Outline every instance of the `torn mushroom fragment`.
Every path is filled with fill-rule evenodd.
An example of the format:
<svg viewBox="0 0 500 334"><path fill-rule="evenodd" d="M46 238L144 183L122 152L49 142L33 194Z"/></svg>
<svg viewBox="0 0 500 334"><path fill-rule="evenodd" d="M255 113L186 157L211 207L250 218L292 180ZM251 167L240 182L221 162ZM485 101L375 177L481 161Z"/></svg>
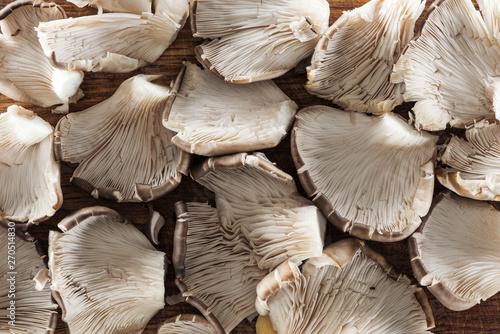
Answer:
<svg viewBox="0 0 500 334"><path fill-rule="evenodd" d="M57 160L80 164L72 176L72 182L87 191L96 198L104 198L119 201L148 201L161 196L174 189L181 181L181 172L186 174L191 156L170 143L174 133L162 126L161 114L170 92L169 88L150 83L159 76L138 75L127 80L121 85L112 97L86 110L68 115L60 120L56 127L54 148Z"/></svg>
<svg viewBox="0 0 500 334"><path fill-rule="evenodd" d="M156 0L154 4L154 13L143 13L139 15L127 13L111 13L60 20L52 22L42 23L38 26L38 37L46 55L52 58L54 63L62 68L98 72L127 73L156 61L174 40L187 19L189 0Z"/></svg>
<svg viewBox="0 0 500 334"><path fill-rule="evenodd" d="M23 333L40 334L54 333L57 323L57 304L53 303L49 286L45 284L47 276L47 270L44 263L45 254L41 253L41 248L30 238L16 230L13 224L0 217L0 254L3 259L0 263L0 333L6 333L19 334Z"/></svg>
<svg viewBox="0 0 500 334"><path fill-rule="evenodd" d="M164 294L165 254L155 249L143 234L136 229L132 224L113 210L102 207L92 207L75 212L60 222L58 226L64 233L49 231L49 264L52 294L63 311L62 318L68 325L71 333L102 334L141 333L148 322L156 313L164 307Z"/></svg>
<svg viewBox="0 0 500 334"><path fill-rule="evenodd" d="M283 139L290 127L298 106L284 94L275 83L269 80L245 85L233 85L225 82L207 70L203 70L191 63L186 63L173 85L173 90L163 116L163 123L166 128L179 133L171 139L173 143L185 151L199 155L210 156L250 151L274 147Z"/></svg>
<svg viewBox="0 0 500 334"><path fill-rule="evenodd" d="M47 3L37 0L32 1L16 0L0 10L0 93L17 101L26 102L45 107L58 106L53 112L68 113L68 104L75 102L84 95L79 87L83 80L83 73L79 71L71 71L61 70L53 67L50 61L44 54L37 37L36 28L40 22L45 22L62 19L66 17L62 8L53 3Z"/></svg>
<svg viewBox="0 0 500 334"><path fill-rule="evenodd" d="M454 136L447 145L440 158L442 164L447 166L438 167L436 171L437 178L441 184L460 195L466 197L479 200L500 200L500 126L494 122L490 122L483 120L468 127L465 133L466 139L464 139Z"/></svg>
<svg viewBox="0 0 500 334"><path fill-rule="evenodd" d="M183 314L165 321L162 326L158 329L157 334L218 334L206 319L198 315Z"/></svg>
<svg viewBox="0 0 500 334"><path fill-rule="evenodd" d="M421 227L413 235L409 241L410 257L413 271L420 284L427 285L429 290L448 308L456 311L465 310L470 308L500 291L500 236L500 212L487 203L462 198L449 192L445 192L436 197L432 208Z"/></svg>
<svg viewBox="0 0 500 334"><path fill-rule="evenodd" d="M454 127L462 127L473 120L483 116L500 118L500 86L499 75L500 49L494 17L498 15L498 9L494 9L495 0L478 1L483 15L475 9L473 3L468 0L446 0L433 7L419 38L412 42L395 65L392 82L397 83L404 82L406 87L405 101L416 101L414 111L417 125L427 130L444 130L448 123Z"/></svg>
<svg viewBox="0 0 500 334"><path fill-rule="evenodd" d="M283 263L259 283L257 290L258 297L256 301L257 309L261 315L269 315L272 325L277 332L291 334L313 333L317 334L338 333L426 333L435 325L430 306L423 290L414 286L406 276L397 274L391 265L381 256L356 239L346 239L326 247L322 256L309 259L303 266L302 271L293 263L289 261Z"/></svg>
<svg viewBox="0 0 500 334"><path fill-rule="evenodd" d="M0 189L0 216L12 221L21 222L28 221L29 225L41 222L49 218L61 207L63 198L60 180L60 167L54 158L53 149L53 130L50 125L31 111L18 106L10 106L5 113L0 114Z"/></svg>
<svg viewBox="0 0 500 334"><path fill-rule="evenodd" d="M414 24L424 9L425 1L421 0L372 0L364 5L351 11L347 11L328 29L319 42L312 58L311 65L308 69L308 81L306 87L310 93L329 100L336 104L351 110L376 114L380 114L391 111L395 106L403 103L404 83L394 84L390 83L390 76L395 61L408 43L413 37Z"/></svg>
<svg viewBox="0 0 500 334"><path fill-rule="evenodd" d="M91 6L98 8L100 14L104 10L114 12L118 12L131 13L139 15L143 13L151 13L152 0L67 0L70 2L78 6L78 7Z"/></svg>
<svg viewBox="0 0 500 334"><path fill-rule="evenodd" d="M195 48L197 55L208 68L226 81L234 83L245 83L275 78L282 75L297 65L300 60L311 55L319 38L328 27L329 13L329 3L325 0L311 0L306 2L299 0L244 0L230 1L208 0L191 0L191 25L194 36L211 39Z"/></svg>
<svg viewBox="0 0 500 334"><path fill-rule="evenodd" d="M357 237L385 242L402 240L412 234L421 223L421 217L426 215L432 201L437 137L424 132L418 132L398 116L390 113L372 117L361 113L347 112L324 106L313 106L304 109L296 115L297 120L292 131L292 156L302 184L307 194L313 197L313 201L336 227Z"/></svg>

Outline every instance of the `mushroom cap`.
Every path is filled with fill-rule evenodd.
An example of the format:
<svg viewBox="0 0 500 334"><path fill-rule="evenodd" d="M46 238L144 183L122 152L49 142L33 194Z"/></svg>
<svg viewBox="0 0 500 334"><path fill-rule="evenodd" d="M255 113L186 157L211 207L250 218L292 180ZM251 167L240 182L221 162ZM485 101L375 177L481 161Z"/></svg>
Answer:
<svg viewBox="0 0 500 334"><path fill-rule="evenodd" d="M320 36L328 28L329 12L329 3L325 0L311 0L306 2L298 0L240 0L236 1L200 0L192 0L190 6L192 31L194 36L212 39L196 47L195 51L198 57L205 65L209 69L226 81L233 83L245 83L271 79L282 75L297 65L300 60L311 55Z"/></svg>
<svg viewBox="0 0 500 334"><path fill-rule="evenodd" d="M163 116L163 125L178 134L172 138L172 142L183 150L194 154L210 156L257 150L274 147L283 139L290 127L298 106L284 94L275 83L270 80L244 85L233 85L225 82L207 70L202 70L196 65L186 62L173 85L173 90Z"/></svg>
<svg viewBox="0 0 500 334"><path fill-rule="evenodd" d="M176 317L171 318L166 320L158 330L157 334L217 334L217 333L206 319L198 315L183 314Z"/></svg>
<svg viewBox="0 0 500 334"><path fill-rule="evenodd" d="M62 19L66 17L64 10L54 3L48 3L38 0L29 1L25 0L17 0L4 7L0 12L0 28L2 33L0 37L0 93L18 101L26 102L45 107L60 105L53 111L67 113L69 103L75 102L84 95L79 87L83 79L83 73L79 71L67 71L54 68L49 60L45 56L38 40L35 28L40 22L44 22Z"/></svg>
<svg viewBox="0 0 500 334"><path fill-rule="evenodd" d="M52 294L63 311L62 318L68 325L71 333L105 333L113 334L124 333L139 334L154 315L164 307L164 292L165 254L155 249L143 234L124 218L114 211L103 207L91 207L72 213L57 225L64 233L49 231L49 263Z"/></svg>
<svg viewBox="0 0 500 334"><path fill-rule="evenodd" d="M385 242L402 240L410 235L421 223L420 217L426 215L432 201L434 181L434 167L437 137L424 132L418 132L399 117L393 114L372 117L361 113L347 112L324 106L312 106L298 112L292 134L292 156L301 182L307 194L313 197L313 202L319 207L330 222L343 231L360 238Z"/></svg>
<svg viewBox="0 0 500 334"><path fill-rule="evenodd" d="M257 288L258 297L256 301L257 311L262 315L269 315L273 326L278 333L313 333L317 334L328 333L428 333L428 329L434 327L434 319L424 291L412 285L406 276L396 273L392 266L381 256L356 239L345 239L327 247L322 256L309 259L304 265L301 272L297 266L289 261L283 263L260 282Z"/></svg>
<svg viewBox="0 0 500 334"><path fill-rule="evenodd" d="M413 32L416 21L424 9L425 1L421 0L372 0L364 5L351 11L346 11L326 32L321 38L317 45L308 70L308 80L306 87L310 93L329 100L336 104L351 110L376 114L380 114L391 111L395 106L403 103L404 83L394 84L390 83L390 76L394 63L407 44L413 37Z"/></svg>
<svg viewBox="0 0 500 334"><path fill-rule="evenodd" d="M54 148L56 159L79 164L72 177L72 182L87 191L96 198L104 198L119 201L148 201L161 196L174 189L181 182L181 172L186 174L191 155L183 152L171 143L171 139L175 134L162 126L161 112L170 93L169 88L150 83L159 76L138 75L123 82L112 97L86 110L68 115L60 120L56 127Z"/></svg>
<svg viewBox="0 0 500 334"><path fill-rule="evenodd" d="M175 39L179 31L183 27L188 15L188 0L157 0L154 6L154 13L133 14L125 13L111 13L73 18L44 23L38 25L38 37L46 55L52 58L53 62L62 68L98 72L127 73L157 60Z"/></svg>
<svg viewBox="0 0 500 334"><path fill-rule="evenodd" d="M499 94L500 86L499 75L500 47L494 18L498 16L499 9L494 9L497 5L495 0L478 1L483 15L476 10L470 0L447 0L433 6L419 37L411 42L396 64L392 76L392 82L397 83L404 82L406 87L404 97L405 101L417 101L413 109L417 125L427 130L444 130L448 123L454 127L461 127L477 118L484 116L491 117L499 114L500 106Z"/></svg>
<svg viewBox="0 0 500 334"><path fill-rule="evenodd" d="M460 197L448 191L438 195L434 200L432 208L420 227L409 240L409 247L412 269L420 284L428 286L429 290L448 308L456 311L465 310L470 308L500 291L500 246L498 242L500 238L500 213L493 207L486 203Z"/></svg>
<svg viewBox="0 0 500 334"><path fill-rule="evenodd" d="M143 13L151 13L152 0L66 0L80 7L89 6L97 7L101 13L103 9L104 10L114 12L123 12L136 14L140 15Z"/></svg>
<svg viewBox="0 0 500 334"><path fill-rule="evenodd" d="M2 190L0 194L0 216L13 221L22 222L28 221L28 225L37 224L49 218L61 207L63 198L60 180L60 168L54 157L52 146L53 142L53 130L50 125L31 111L15 105L9 107L5 113L0 114L0 186Z"/></svg>

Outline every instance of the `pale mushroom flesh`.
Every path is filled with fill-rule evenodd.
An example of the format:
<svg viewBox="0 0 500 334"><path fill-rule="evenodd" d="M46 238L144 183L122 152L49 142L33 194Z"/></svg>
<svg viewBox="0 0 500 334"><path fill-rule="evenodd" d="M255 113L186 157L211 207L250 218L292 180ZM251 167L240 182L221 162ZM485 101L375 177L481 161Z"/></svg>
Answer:
<svg viewBox="0 0 500 334"><path fill-rule="evenodd" d="M131 13L140 15L143 13L150 13L152 8L152 0L66 0L72 3L79 7L90 6L98 8L100 14L104 11L119 12Z"/></svg>

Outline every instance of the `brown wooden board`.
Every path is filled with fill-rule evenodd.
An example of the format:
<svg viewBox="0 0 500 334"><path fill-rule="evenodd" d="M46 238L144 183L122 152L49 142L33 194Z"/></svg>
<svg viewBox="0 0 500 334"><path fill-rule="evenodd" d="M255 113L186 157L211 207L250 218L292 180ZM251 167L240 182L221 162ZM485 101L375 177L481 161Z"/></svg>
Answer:
<svg viewBox="0 0 500 334"><path fill-rule="evenodd" d="M69 105L72 112L84 110L110 97L124 80L136 74L164 74L157 82L167 85L173 80L180 69L182 60L196 62L194 47L202 41L192 37L189 22L182 30L174 43L164 53L160 59L153 64L128 74L86 73L85 79L81 87L86 95L78 103ZM64 200L62 208L50 219L29 229L30 234L40 241L44 249L48 248L47 239L49 230L57 230L57 223L67 215L79 209L96 205L107 206L117 211L130 220L142 231L148 214L147 205L142 203L116 203L109 201L95 199L69 182L73 169L62 163L62 185ZM432 332L437 333L469 334L480 333L500 333L500 295L497 295L467 311L459 312L450 311L443 306L427 291L437 327ZM170 260L172 256L173 231L175 226L174 205L177 201L206 201L213 197L211 193L187 177L184 177L180 186L171 193L152 202L153 207L165 217L166 223L159 234L161 245L157 248L166 253ZM275 80L279 87L302 108L308 106L318 104L330 105L327 101L311 96L304 88L306 77L304 72L291 71L285 75ZM409 259L407 241L388 244L368 242L371 247L382 254L401 272L409 276L412 275ZM300 186L290 155L289 135L278 147L262 151L279 167L294 177L300 190L304 194ZM194 308L186 304L172 306L167 306L152 319L144 333L151 334L156 333L157 328L165 319L183 313L197 313ZM54 126L62 116L50 113L51 108L43 108L24 103L16 102L0 95L0 112L5 112L7 107L13 104L17 104L32 110ZM330 24L334 22L345 11L362 5L367 1L330 0L331 8ZM80 9L70 3L57 1L66 11L68 17L95 14L98 10L90 8ZM169 267L165 282L167 295L177 294L178 290L174 283L173 267ZM240 334L254 333L255 322L244 321L232 332ZM344 234L329 225L327 238L332 241L346 238ZM69 333L65 323L60 320L55 334ZM407 105L397 109L404 114L412 107ZM11 1L0 0L1 8Z"/></svg>

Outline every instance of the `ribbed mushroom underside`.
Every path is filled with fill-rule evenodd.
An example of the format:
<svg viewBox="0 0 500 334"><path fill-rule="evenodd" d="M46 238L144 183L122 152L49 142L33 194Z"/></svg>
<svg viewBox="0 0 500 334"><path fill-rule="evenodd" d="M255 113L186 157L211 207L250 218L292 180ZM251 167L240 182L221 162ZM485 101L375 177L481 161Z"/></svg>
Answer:
<svg viewBox="0 0 500 334"><path fill-rule="evenodd" d="M74 102L84 95L79 88L84 75L78 71L65 71L54 68L51 64L49 59L45 56L38 40L35 29L39 22L45 22L64 18L65 14L60 7L52 7L40 8L28 4L16 9L0 22L1 33L0 38L0 93L18 101L27 102L46 107L57 105L62 105L55 110L61 112L67 112L69 103Z"/></svg>
<svg viewBox="0 0 500 334"><path fill-rule="evenodd" d="M61 20L40 24L38 28L38 37L46 55L54 57L59 64L63 64L69 68L87 71L99 71L117 73L127 73L157 60L173 41L184 24L187 16L188 4L187 0L158 0L155 9L155 14L145 13L141 15L124 13L109 13Z"/></svg>
<svg viewBox="0 0 500 334"><path fill-rule="evenodd" d="M344 13L334 26L323 37L326 47L316 48L308 74L309 81L306 86L309 92L329 100L350 110L379 114L390 111L397 105L403 103L404 84L390 84L390 75L395 61L404 48L412 38L415 22L424 9L425 1L417 0L373 0L361 7Z"/></svg>
<svg viewBox="0 0 500 334"><path fill-rule="evenodd" d="M213 0L196 0L195 36L213 39L210 43L201 45L201 58L208 61L227 81L238 81L243 82L252 81L254 76L268 79L279 76L295 66L300 60L310 55L322 33L328 28L329 6L327 1L321 0L315 0L304 2L297 0L265 0L237 1L230 4Z"/></svg>
<svg viewBox="0 0 500 334"><path fill-rule="evenodd" d="M211 155L212 151L218 154L269 148L276 146L286 134L295 114L297 105L292 101L271 81L265 81L243 85L233 85L226 83L207 70L202 70L194 64L186 63L187 69L182 82L182 86L176 97L165 126L174 131L179 132L176 137L189 144L192 153Z"/></svg>
<svg viewBox="0 0 500 334"><path fill-rule="evenodd" d="M425 313L414 295L416 289L408 284L406 279L396 281L388 277L379 265L362 253L359 250L345 267L339 269L331 258L324 256L309 261L303 266L302 274L296 269L297 276L291 281L282 283L277 291L272 294L267 300L267 304L270 310L269 314L274 328L278 334L327 333L428 333Z"/></svg>
<svg viewBox="0 0 500 334"><path fill-rule="evenodd" d="M0 114L0 180L1 184L0 199L0 214L10 220L21 222L27 221L36 222L53 215L60 206L62 201L59 164L55 161L52 149L53 138L52 133L52 127L32 112L21 107L11 105L6 113Z"/></svg>
<svg viewBox="0 0 500 334"><path fill-rule="evenodd" d="M0 254L4 260L0 261L0 333L19 334L31 333L36 334L46 334L51 320L55 314L58 306L52 302L50 289L47 284L41 291L37 291L33 279L40 270L45 269L43 261L38 254L33 243L24 241L15 236L15 256L11 255L16 261L10 260L7 253L8 247L8 237L7 230L0 227L0 241L1 246ZM11 313L9 309L11 301L15 301L15 308L12 314L15 321L15 326L9 325L10 317ZM10 293L15 293L15 298L8 297ZM15 265L14 269L10 268L9 265ZM16 274L8 274L14 272Z"/></svg>
<svg viewBox="0 0 500 334"><path fill-rule="evenodd" d="M485 22L470 0L447 0L435 9L427 20L419 39L413 42L395 66L395 71L392 78L393 82L404 82L406 86L405 101L417 101L413 109L418 124L426 130L443 130L449 122L453 126L462 127L467 123L482 116L491 116L494 112L499 113L499 100L500 86L499 75L500 49L492 21L489 19ZM494 1L486 0L479 2L483 7L483 13L486 17L499 15L491 12Z"/></svg>
<svg viewBox="0 0 500 334"><path fill-rule="evenodd" d="M216 317L223 327L228 333L244 319L255 312L256 287L260 280L266 276L269 271L259 269L255 261L251 256L249 246L241 240L240 235L232 235L223 229L217 214L217 209L213 208L206 204L198 203L188 203L188 211L180 216L179 220L188 222L188 226L186 242L187 246L185 261L185 275L183 280L189 289L185 296L191 295L201 300Z"/></svg>
<svg viewBox="0 0 500 334"><path fill-rule="evenodd" d="M200 322L199 320L200 316L192 315L194 316L185 315L181 315L177 317L177 318L167 322L158 329L158 334L216 334L216 332L210 324L205 320Z"/></svg>
<svg viewBox="0 0 500 334"><path fill-rule="evenodd" d="M103 10L115 12L123 12L132 13L140 15L143 13L147 13L151 12L151 6L152 0L67 0L81 8L88 5L98 8L101 13Z"/></svg>
<svg viewBox="0 0 500 334"><path fill-rule="evenodd" d="M373 231L392 232L401 232L411 225L416 229L420 223L420 216L426 215L432 200L432 186L421 188L422 179L432 183L434 178L433 167L429 170L424 166L432 160L436 150L436 137L425 133L419 133L397 116L390 114L374 117L352 112L346 112L326 107L318 107L297 114L298 123L294 127L297 148L304 165L298 169L299 173L307 172L316 191L308 195L317 197L324 196L339 215L350 222L344 227L348 231L354 222L370 227ZM331 212L323 212L328 216Z"/></svg>
<svg viewBox="0 0 500 334"><path fill-rule="evenodd" d="M500 291L500 246L498 242L500 238L500 213L491 206L485 203L462 198L452 197L448 192L434 208L425 225L422 233L417 233L412 237L416 239L421 259L428 273L420 282L425 285L432 285L442 281L456 296L477 301L484 300Z"/></svg>
<svg viewBox="0 0 500 334"><path fill-rule="evenodd" d="M111 334L140 333L152 317L164 307L164 268L165 254L156 250L142 233L140 233L131 223L122 224L113 216L92 216L65 233L51 231L49 237L49 249L52 290L58 292L62 301L61 307L64 311L63 320L67 322L71 333L107 333Z"/></svg>
<svg viewBox="0 0 500 334"><path fill-rule="evenodd" d="M170 142L174 134L162 126L162 112L164 104L171 92L168 88L151 83L157 76L138 75L124 82L112 97L84 111L68 115L60 121L58 135L61 143L62 160L79 164L72 177L82 179L90 183L95 189L110 188L120 192L119 200L128 201L136 201L134 185L141 184L160 186L173 180L180 181L182 175L176 170L180 159L180 150Z"/></svg>

